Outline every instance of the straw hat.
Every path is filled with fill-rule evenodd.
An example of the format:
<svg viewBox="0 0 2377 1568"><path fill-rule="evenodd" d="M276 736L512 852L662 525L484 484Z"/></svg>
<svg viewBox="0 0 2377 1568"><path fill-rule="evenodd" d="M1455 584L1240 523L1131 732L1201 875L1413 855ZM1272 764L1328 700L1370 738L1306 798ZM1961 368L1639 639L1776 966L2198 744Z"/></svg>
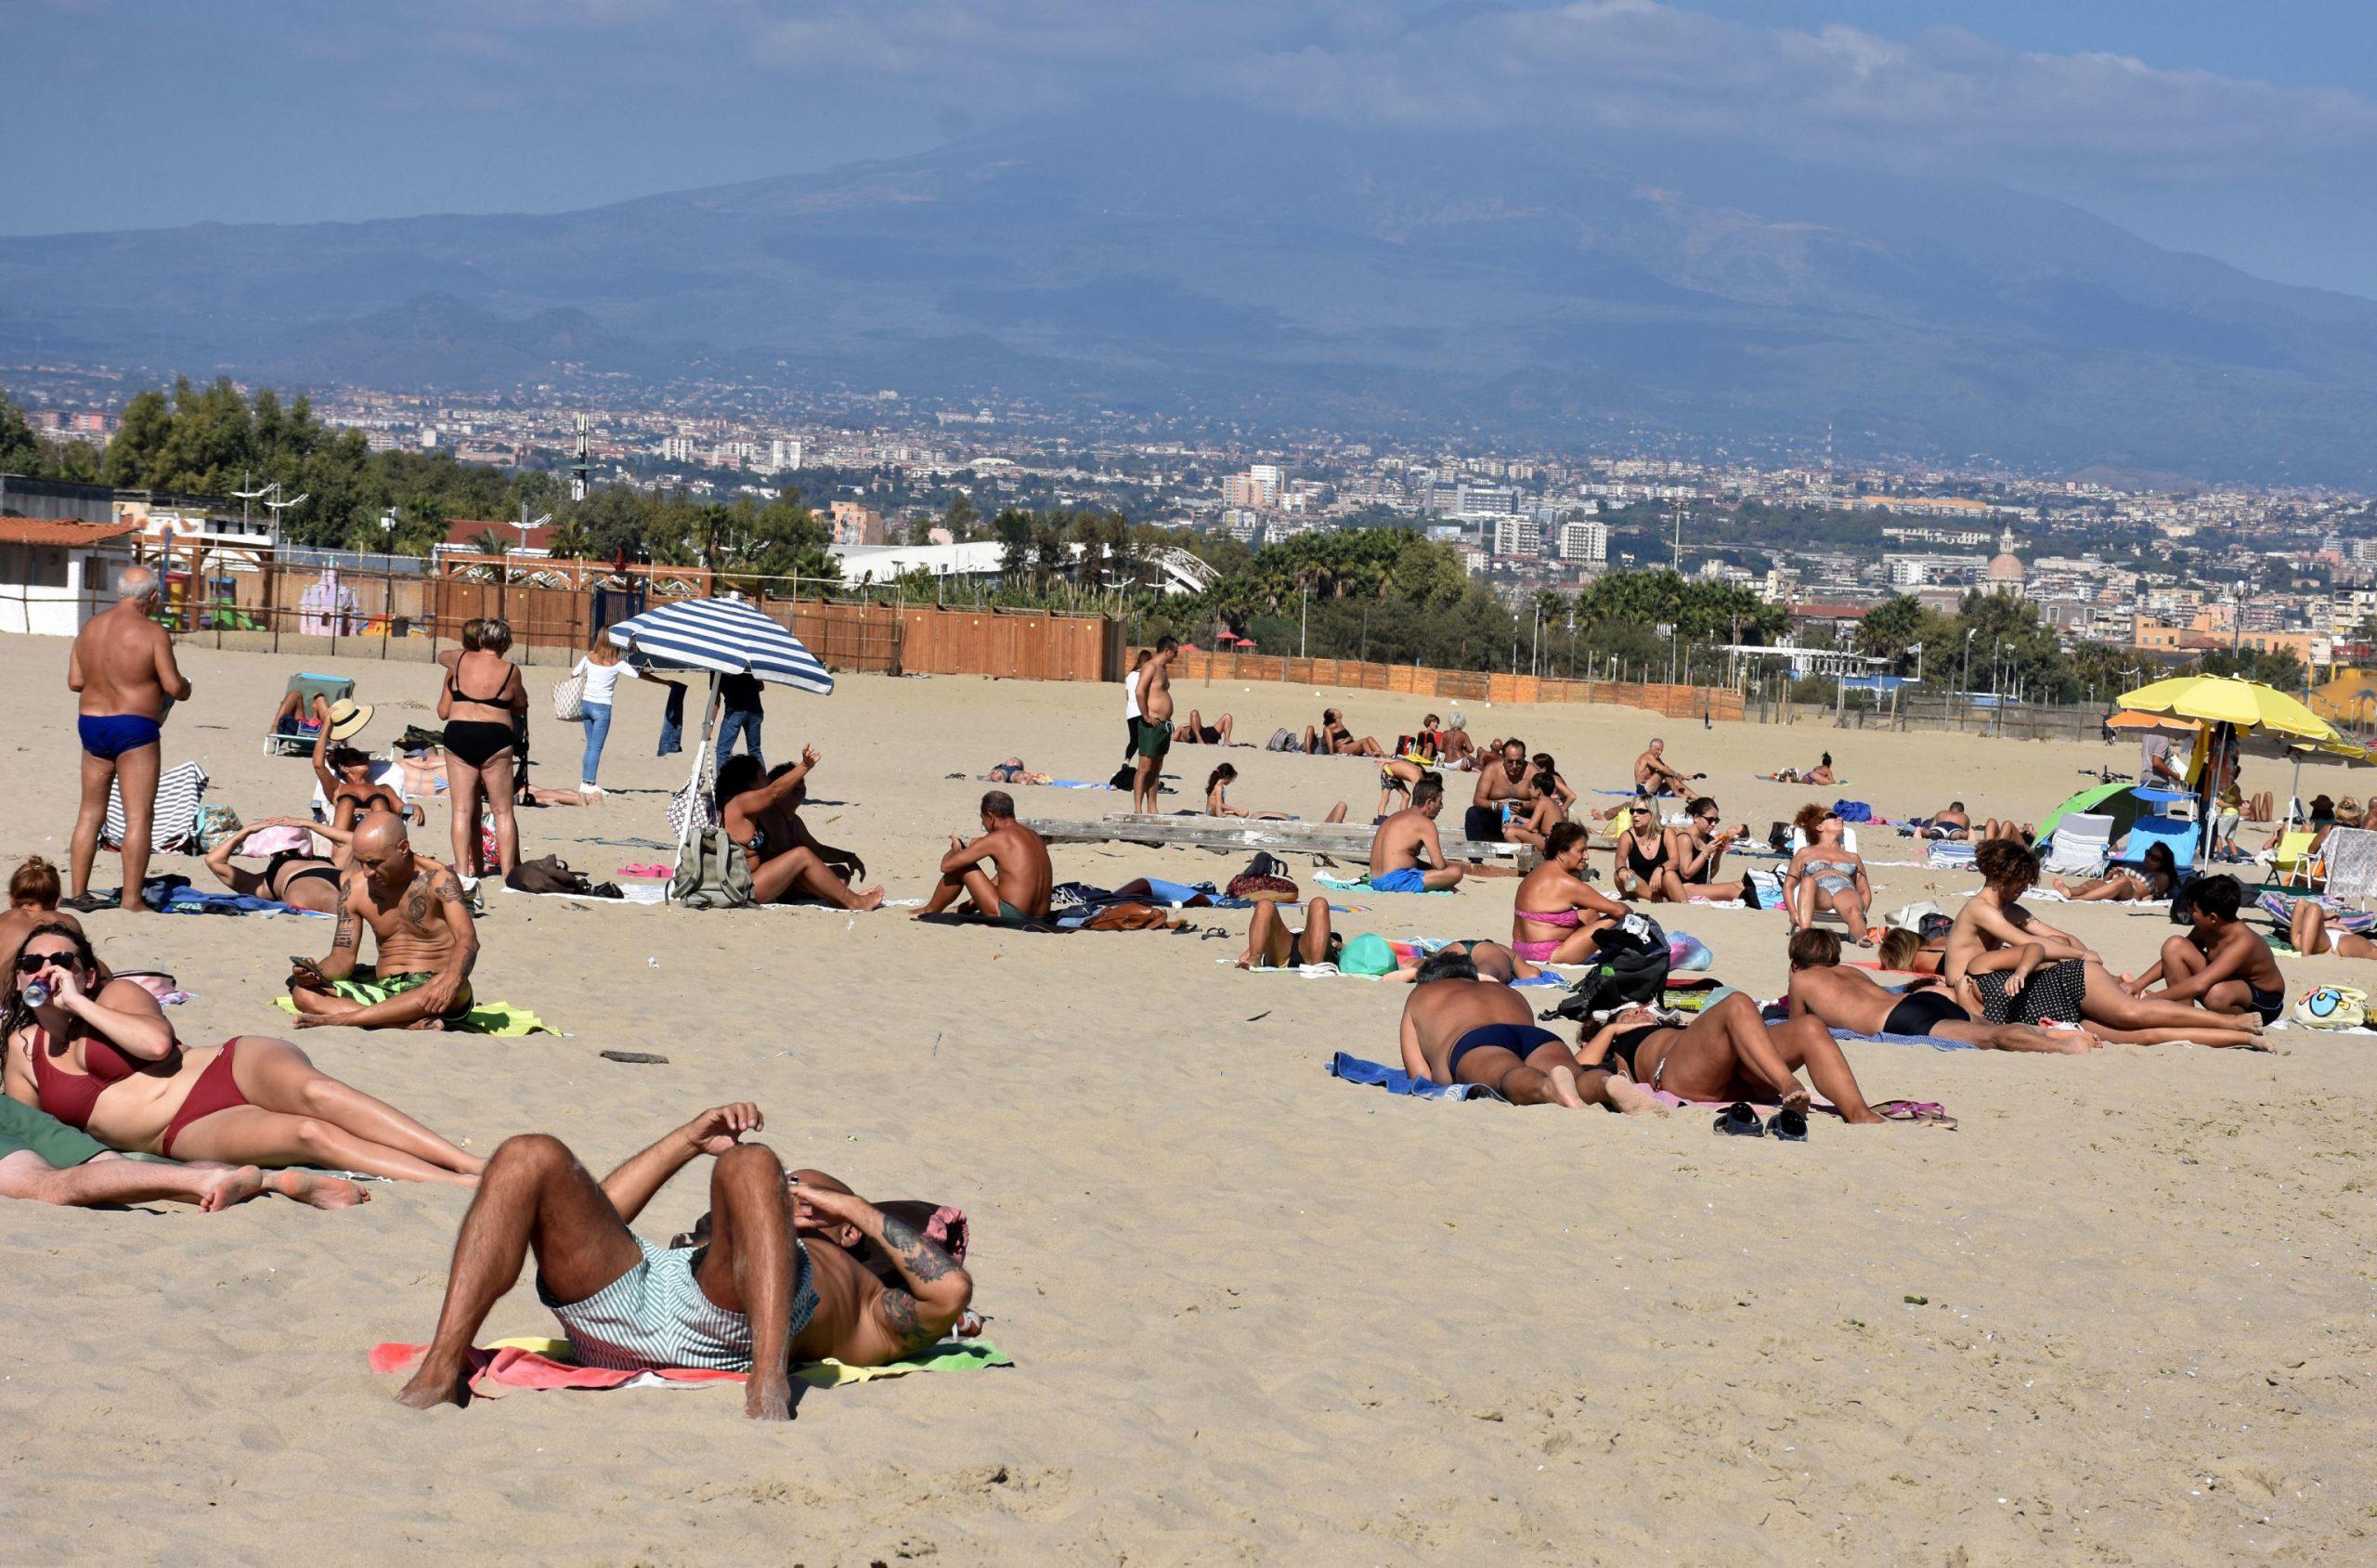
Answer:
<svg viewBox="0 0 2377 1568"><path fill-rule="evenodd" d="M360 705L343 697L332 702L329 716L330 735L333 741L345 741L362 731L368 724L374 711L370 705Z"/></svg>

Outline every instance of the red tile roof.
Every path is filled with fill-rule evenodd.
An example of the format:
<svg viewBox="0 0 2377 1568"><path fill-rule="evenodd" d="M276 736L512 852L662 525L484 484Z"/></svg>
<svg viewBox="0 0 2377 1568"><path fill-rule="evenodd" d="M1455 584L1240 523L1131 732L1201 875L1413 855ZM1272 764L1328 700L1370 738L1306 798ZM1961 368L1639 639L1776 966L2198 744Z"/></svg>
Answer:
<svg viewBox="0 0 2377 1568"><path fill-rule="evenodd" d="M0 515L0 543L81 546L97 545L126 537L137 531L136 524L94 524L73 521Z"/></svg>

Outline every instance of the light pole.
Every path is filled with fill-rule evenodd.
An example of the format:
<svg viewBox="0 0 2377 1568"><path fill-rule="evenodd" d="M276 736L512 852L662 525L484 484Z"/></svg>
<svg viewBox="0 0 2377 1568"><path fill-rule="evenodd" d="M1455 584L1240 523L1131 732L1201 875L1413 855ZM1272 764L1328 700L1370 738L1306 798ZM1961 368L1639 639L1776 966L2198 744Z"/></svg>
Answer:
<svg viewBox="0 0 2377 1568"><path fill-rule="evenodd" d="M1978 627L1969 628L1965 641L1960 685L1963 691L1968 713L1969 708L1970 690L1969 681L1971 644L1978 632Z"/></svg>

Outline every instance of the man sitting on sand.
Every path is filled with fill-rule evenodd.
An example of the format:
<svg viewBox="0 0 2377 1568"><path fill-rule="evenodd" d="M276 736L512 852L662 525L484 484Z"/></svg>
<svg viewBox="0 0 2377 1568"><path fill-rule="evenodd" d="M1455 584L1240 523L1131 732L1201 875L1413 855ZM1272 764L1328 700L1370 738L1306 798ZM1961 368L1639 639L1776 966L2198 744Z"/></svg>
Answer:
<svg viewBox="0 0 2377 1568"><path fill-rule="evenodd" d="M1836 932L1812 927L1794 933L1788 941L1790 1017L1812 1016L1829 1027L1863 1035L1890 1034L1955 1040L1986 1049L2082 1054L2102 1043L2081 1030L2052 1031L2027 1025L1979 1022L1940 985L1925 981L1902 992L1886 989L1864 971L1840 965L1842 945Z"/></svg>
<svg viewBox="0 0 2377 1568"><path fill-rule="evenodd" d="M204 1212L214 1212L256 1197L273 1193L320 1209L344 1208L364 1202L369 1195L347 1179L293 1170L261 1171L253 1165L235 1167L222 1163L128 1158L39 1109L0 1095L0 1199L25 1199L69 1207L123 1206L167 1200L191 1203Z"/></svg>
<svg viewBox="0 0 2377 1568"><path fill-rule="evenodd" d="M1435 822L1443 807L1443 784L1439 775L1429 773L1411 785L1411 805L1382 821L1375 832L1370 863L1369 884L1377 891L1410 893L1456 888L1463 878L1463 868L1447 863Z"/></svg>
<svg viewBox="0 0 2377 1568"><path fill-rule="evenodd" d="M527 1256L536 1258L538 1293L586 1366L631 1370L685 1367L748 1372L745 1415L759 1420L791 1420L790 1367L830 1357L854 1367L880 1366L932 1345L955 1325L972 1299L972 1278L942 1246L863 1199L818 1183L791 1186L774 1152L743 1137L765 1126L757 1107L741 1102L707 1110L596 1182L565 1145L544 1134L511 1137L495 1151L461 1224L434 1341L398 1400L414 1409L467 1403L471 1343L494 1304L515 1285ZM666 1251L636 1236L629 1227L660 1188L698 1154L713 1158L707 1244ZM848 1250L861 1238L875 1245L901 1282L888 1287Z"/></svg>
<svg viewBox="0 0 2377 1568"><path fill-rule="evenodd" d="M1400 1022L1400 1059L1407 1073L1443 1084L1476 1084L1490 1088L1516 1105L1560 1104L1576 1109L1595 1104L1629 1114L1664 1114L1650 1090L1606 1071L1580 1069L1573 1051L1553 1032L1535 1025L1529 1004L1503 983L1483 979L1466 953L1437 952L1420 967Z"/></svg>
<svg viewBox="0 0 2377 1568"><path fill-rule="evenodd" d="M474 1001L468 978L480 951L474 925L461 882L449 867L412 852L402 819L383 810L366 816L351 836L351 861L339 886L332 948L322 961L296 959L289 982L300 1029L333 1024L357 1028L442 1029L466 1016ZM374 978L367 983L354 979L362 928L367 923L375 936Z"/></svg>
<svg viewBox="0 0 2377 1568"><path fill-rule="evenodd" d="M1689 776L1664 761L1664 740L1655 736L1635 761L1633 774L1636 788L1654 797L1669 795L1690 796L1692 778L1705 775Z"/></svg>
<svg viewBox="0 0 2377 1568"><path fill-rule="evenodd" d="M2164 941L2159 962L2123 987L2133 995L2190 1004L2220 1013L2254 1013L2266 1026L2283 1017L2287 1004L2286 982L2267 940L2238 918L2243 889L2236 877L2223 874L2200 876L2190 884L2187 901L2189 929ZM2162 991L2149 993L2155 982L2162 981Z"/></svg>
<svg viewBox="0 0 2377 1568"><path fill-rule="evenodd" d="M1003 790L985 792L979 806L983 836L968 843L953 833L950 851L940 861L940 882L917 917L944 911L962 894L968 898L977 914L998 925L1018 926L1047 919L1054 873L1045 839L1015 820L1014 799Z"/></svg>
<svg viewBox="0 0 2377 1568"><path fill-rule="evenodd" d="M1527 792L1528 754L1523 742L1515 737L1500 741L1495 748L1496 759L1482 763L1463 826L1464 836L1474 842L1504 842L1502 802L1524 800Z"/></svg>
<svg viewBox="0 0 2377 1568"><path fill-rule="evenodd" d="M70 653L68 684L78 694L81 800L71 840L71 893L66 907L86 911L103 905L90 894L89 883L112 784L121 797L124 824L121 907L127 913L148 913L141 891L151 849L156 790L161 771L162 724L170 703L188 697L192 685L178 670L170 636L152 617L161 590L155 569L136 564L121 571L116 604L92 617L77 635Z"/></svg>

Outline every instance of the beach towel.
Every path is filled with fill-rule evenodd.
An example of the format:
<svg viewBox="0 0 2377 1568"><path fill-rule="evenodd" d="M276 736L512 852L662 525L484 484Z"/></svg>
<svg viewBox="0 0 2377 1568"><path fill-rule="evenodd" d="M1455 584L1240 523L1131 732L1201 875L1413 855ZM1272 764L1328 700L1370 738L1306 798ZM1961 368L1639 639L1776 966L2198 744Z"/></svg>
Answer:
<svg viewBox="0 0 2377 1568"><path fill-rule="evenodd" d="M666 901L667 886L658 882L617 888L617 896L597 893L543 892L526 894L542 899L572 900L583 905L613 907L630 905L660 905ZM523 890L512 888L509 891L516 893Z"/></svg>
<svg viewBox="0 0 2377 1568"><path fill-rule="evenodd" d="M1468 1084L1441 1085L1424 1078L1416 1078L1400 1069L1338 1051L1325 1069L1331 1075L1352 1083L1383 1088L1393 1095L1426 1099L1458 1101L1475 1099L1500 1101L1503 1097L1486 1086Z"/></svg>
<svg viewBox="0 0 2377 1568"><path fill-rule="evenodd" d="M300 909L271 900L228 892L195 888L179 877L151 878L143 884L143 900L154 909L170 914L266 915L289 914L312 918L330 918L326 913Z"/></svg>
<svg viewBox="0 0 2377 1568"><path fill-rule="evenodd" d="M637 1387L697 1387L707 1383L747 1381L747 1374L707 1368L673 1367L634 1371L583 1367L565 1340L533 1337L501 1339L470 1351L470 1387L474 1397L497 1398L514 1392L557 1390L602 1391ZM946 1339L910 1356L878 1367L852 1367L831 1359L794 1367L794 1377L812 1386L829 1388L929 1371L950 1371L1013 1366L1012 1359L987 1341ZM407 1371L425 1354L426 1345L386 1341L372 1348L369 1360L375 1374Z"/></svg>
<svg viewBox="0 0 2377 1568"><path fill-rule="evenodd" d="M1367 876L1350 879L1332 877L1325 874L1315 873L1314 881L1333 890L1383 893L1403 893L1430 896L1451 896L1457 891L1453 888L1429 889L1423 888L1379 887Z"/></svg>
<svg viewBox="0 0 2377 1568"><path fill-rule="evenodd" d="M1885 1033L1864 1034L1835 1028L1829 1031L1838 1042L1868 1043L1925 1047L1943 1051L1969 1050L1979 1048L1968 1043L1933 1036L1923 1036Z"/></svg>
<svg viewBox="0 0 2377 1568"><path fill-rule="evenodd" d="M196 761L187 761L162 772L158 783L151 828L151 847L153 852L170 852L193 845L198 814L210 776ZM102 847L114 850L122 846L126 824L118 784L111 779L102 834Z"/></svg>
<svg viewBox="0 0 2377 1568"><path fill-rule="evenodd" d="M556 1032L531 1012L500 1002L478 1002L460 1020L447 1020L448 1030L500 1037L521 1037L533 1034ZM400 993L404 988L382 983L363 970L357 971L361 978L331 982L331 991L339 996L369 1006ZM285 995L274 998L274 1004L288 1013L296 1013L294 1002Z"/></svg>

